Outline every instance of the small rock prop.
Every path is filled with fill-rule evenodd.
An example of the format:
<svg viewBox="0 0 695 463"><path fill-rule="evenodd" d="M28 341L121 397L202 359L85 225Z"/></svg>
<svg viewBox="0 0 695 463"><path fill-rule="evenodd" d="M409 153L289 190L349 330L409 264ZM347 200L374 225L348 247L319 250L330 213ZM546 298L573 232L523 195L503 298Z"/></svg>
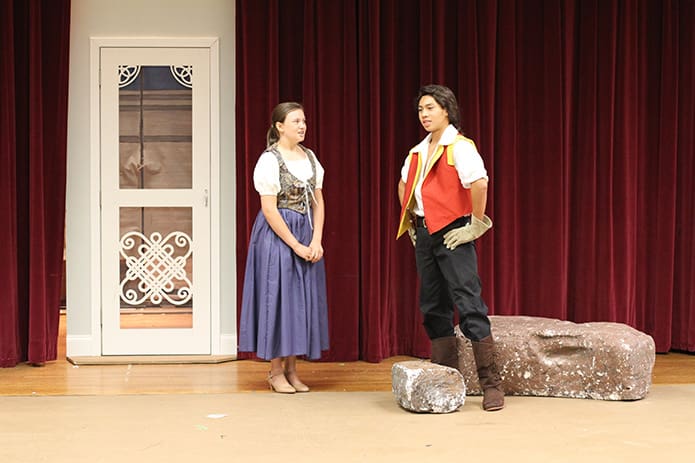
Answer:
<svg viewBox="0 0 695 463"><path fill-rule="evenodd" d="M466 395L466 388L463 377L460 372L455 369L420 360L396 362L392 368L392 389L397 402L402 407L407 410L420 413L434 413L439 414L453 412L464 404Z"/></svg>

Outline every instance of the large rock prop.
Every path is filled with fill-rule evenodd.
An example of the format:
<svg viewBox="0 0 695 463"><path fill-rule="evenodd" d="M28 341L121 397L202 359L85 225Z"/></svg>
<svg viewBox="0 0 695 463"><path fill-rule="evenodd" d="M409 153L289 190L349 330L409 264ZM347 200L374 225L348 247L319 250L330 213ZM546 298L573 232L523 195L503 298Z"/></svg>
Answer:
<svg viewBox="0 0 695 463"><path fill-rule="evenodd" d="M520 316L491 316L492 333L496 343L498 364L502 378L502 386L506 395L539 396L600 399L605 400L635 400L644 398L649 391L655 357L655 345L651 337L624 324L619 323L601 322L576 324L571 322L545 318ZM471 344L457 328L459 368L463 375L469 395L481 395Z"/></svg>
<svg viewBox="0 0 695 463"><path fill-rule="evenodd" d="M434 364L420 360L396 362L392 368L392 387L395 398L399 405L407 410L422 413L447 413L455 411L465 403L466 387L461 373L455 369Z"/></svg>

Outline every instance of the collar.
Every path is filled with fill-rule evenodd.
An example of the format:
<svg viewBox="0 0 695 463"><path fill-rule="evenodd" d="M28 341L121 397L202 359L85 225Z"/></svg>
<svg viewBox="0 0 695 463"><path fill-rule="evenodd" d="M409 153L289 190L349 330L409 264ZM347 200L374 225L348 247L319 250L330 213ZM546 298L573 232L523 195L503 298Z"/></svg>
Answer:
<svg viewBox="0 0 695 463"><path fill-rule="evenodd" d="M447 146L454 142L455 139L458 134L458 130L454 126L450 124L444 131L441 138L440 137L439 145ZM428 132L428 135L417 145L411 149L411 153L426 153L432 134Z"/></svg>

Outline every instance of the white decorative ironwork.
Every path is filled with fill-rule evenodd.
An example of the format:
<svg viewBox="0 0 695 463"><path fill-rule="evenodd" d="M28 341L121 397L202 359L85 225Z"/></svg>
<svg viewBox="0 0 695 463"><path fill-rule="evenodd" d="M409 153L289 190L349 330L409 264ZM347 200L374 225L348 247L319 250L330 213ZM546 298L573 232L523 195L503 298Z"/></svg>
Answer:
<svg viewBox="0 0 695 463"><path fill-rule="evenodd" d="M126 274L120 285L120 296L123 301L131 305L138 305L149 299L154 304L159 304L164 300L174 305L181 305L189 301L192 296L192 283L187 276L185 268L188 259L192 252L192 239L186 234L178 231L170 233L163 240L161 233L157 232L152 233L149 238L139 232L132 232L125 233L120 241L120 253L125 260L127 269ZM136 282L137 290L131 287L127 288L128 282ZM175 256L175 246L179 248L182 255Z"/></svg>
<svg viewBox="0 0 695 463"><path fill-rule="evenodd" d="M193 69L193 65L171 65L170 69L173 76L179 84L188 88L192 88L193 84L192 79Z"/></svg>
<svg viewBox="0 0 695 463"><path fill-rule="evenodd" d="M118 65L119 81L119 88L125 87L131 84L138 76L140 72L141 66L137 65Z"/></svg>

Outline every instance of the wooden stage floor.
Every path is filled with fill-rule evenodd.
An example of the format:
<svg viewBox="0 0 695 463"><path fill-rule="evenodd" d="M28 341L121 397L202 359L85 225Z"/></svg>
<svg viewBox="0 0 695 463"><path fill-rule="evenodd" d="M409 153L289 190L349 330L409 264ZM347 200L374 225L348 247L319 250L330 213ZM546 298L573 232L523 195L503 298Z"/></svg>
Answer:
<svg viewBox="0 0 695 463"><path fill-rule="evenodd" d="M22 364L14 368L0 369L0 395L99 395L216 393L269 391L265 380L269 367L267 362L244 360L213 364L175 364L153 365L134 364L118 365L74 365L65 359L65 327L61 322L58 359L40 367ZM370 363L362 361L346 362L299 362L300 374L313 391L333 392L352 391L391 391L391 368L394 362L410 359L410 357L399 356L386 359L379 363ZM695 354L673 353L657 355L653 373L653 384L695 384Z"/></svg>

